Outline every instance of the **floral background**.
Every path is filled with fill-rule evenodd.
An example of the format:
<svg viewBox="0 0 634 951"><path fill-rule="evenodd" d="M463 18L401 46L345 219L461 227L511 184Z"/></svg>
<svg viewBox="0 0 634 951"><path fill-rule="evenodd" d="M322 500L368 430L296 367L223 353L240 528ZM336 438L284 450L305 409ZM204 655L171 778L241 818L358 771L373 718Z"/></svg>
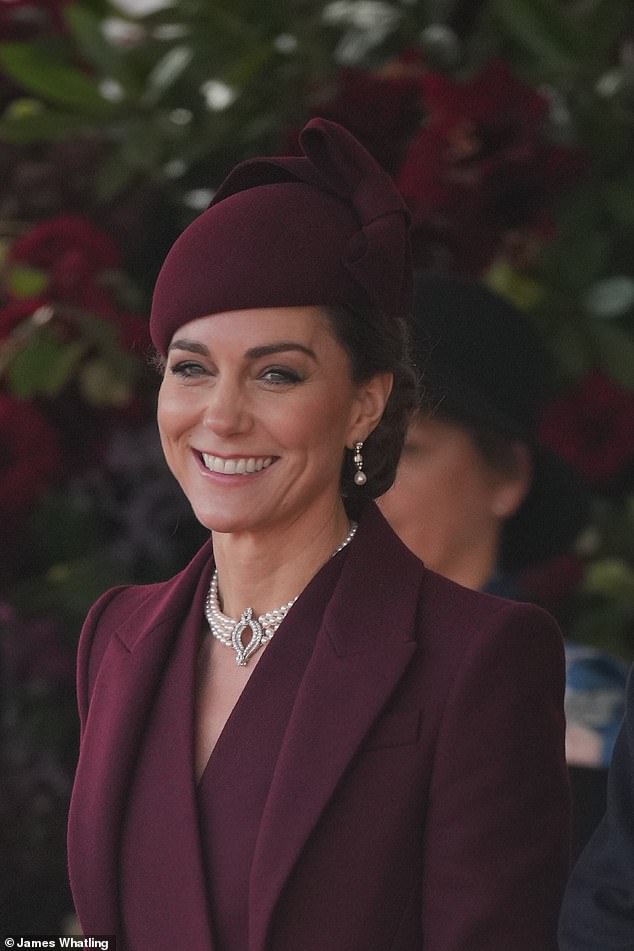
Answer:
<svg viewBox="0 0 634 951"><path fill-rule="evenodd" d="M413 213L416 264L475 275L509 297L534 319L553 358L555 387L542 425L542 439L586 475L593 493L592 518L575 549L521 579L534 598L558 614L569 640L599 646L630 663L634 656L634 14L629 0L276 0L3 0L0 4L0 839L0 919L8 930L55 931L71 909L65 877L64 826L77 742L73 689L74 654L81 621L92 600L110 584L163 578L178 568L202 537L163 464L153 425L156 380L148 365L147 304L159 262L174 237L208 202L230 166L245 156L296 149L296 132L311 115L323 115L348 125L392 174Z"/></svg>

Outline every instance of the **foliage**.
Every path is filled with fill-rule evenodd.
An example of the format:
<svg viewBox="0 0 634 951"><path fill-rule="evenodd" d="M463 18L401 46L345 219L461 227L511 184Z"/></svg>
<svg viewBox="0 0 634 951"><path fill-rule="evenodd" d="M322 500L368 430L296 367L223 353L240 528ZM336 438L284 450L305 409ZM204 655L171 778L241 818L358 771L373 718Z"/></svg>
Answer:
<svg viewBox="0 0 634 951"><path fill-rule="evenodd" d="M393 175L412 209L416 262L480 276L531 314L553 358L557 391L544 418L542 437L585 473L594 491L594 517L577 551L525 579L537 597L559 612L569 637L599 645L630 660L634 654L634 499L632 495L634 370L634 15L629 0L348 0L326 2L229 0L5 0L0 11L0 448L0 529L4 543L0 613L3 704L0 743L4 779L0 807L13 822L14 836L6 845L17 873L0 879L2 918L17 930L52 930L68 899L49 885L60 878L60 842L76 740L72 698L72 658L81 621L94 596L112 584L165 577L184 561L201 537L162 463L152 421L156 381L146 365L148 298L160 260L174 237L207 203L231 165L248 156L296 148L296 132L310 115L325 115L350 127ZM36 911L28 899L45 881L49 898Z"/></svg>

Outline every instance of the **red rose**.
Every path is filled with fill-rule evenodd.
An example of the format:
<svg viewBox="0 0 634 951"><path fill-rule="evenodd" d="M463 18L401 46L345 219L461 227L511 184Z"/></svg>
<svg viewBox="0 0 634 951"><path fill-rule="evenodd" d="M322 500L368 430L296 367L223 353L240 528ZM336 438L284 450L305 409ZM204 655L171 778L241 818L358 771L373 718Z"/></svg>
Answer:
<svg viewBox="0 0 634 951"><path fill-rule="evenodd" d="M540 431L540 441L563 457L585 475L589 482L598 488L607 488L627 472L634 463L634 392L621 387L598 369L594 369L583 377L568 393L553 401L546 409Z"/></svg>
<svg viewBox="0 0 634 951"><path fill-rule="evenodd" d="M121 267L121 259L117 247L108 235L94 226L89 220L79 216L67 215L52 218L39 223L14 243L9 254L9 266L13 263L23 263L48 272L50 281L48 292L52 298L100 313L109 312L113 306L111 292L98 281L103 272Z"/></svg>
<svg viewBox="0 0 634 951"><path fill-rule="evenodd" d="M583 165L579 151L560 147L547 142L543 127L548 111L548 99L518 80L503 61L494 60L470 82L457 83L440 74L428 73L421 80L422 98L427 121L409 145L396 181L413 214L415 248L418 229L424 241L435 237L448 246L461 269L477 273L490 262L508 230L526 229L532 231L547 229L543 211L553 194L579 174Z"/></svg>
<svg viewBox="0 0 634 951"><path fill-rule="evenodd" d="M0 514L10 519L21 516L44 489L56 481L62 470L62 455L56 432L32 404L18 400L0 393Z"/></svg>

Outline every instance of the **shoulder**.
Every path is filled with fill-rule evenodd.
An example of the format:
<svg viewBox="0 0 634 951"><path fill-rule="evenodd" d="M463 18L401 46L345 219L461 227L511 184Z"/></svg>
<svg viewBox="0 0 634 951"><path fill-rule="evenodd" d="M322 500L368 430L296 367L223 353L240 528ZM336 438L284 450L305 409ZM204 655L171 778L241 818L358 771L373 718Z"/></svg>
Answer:
<svg viewBox="0 0 634 951"><path fill-rule="evenodd" d="M413 635L419 646L418 657L421 672L434 671L447 687L460 673L483 668L492 673L501 665L509 674L525 669L523 679L540 675L553 680L558 691L563 689L564 656L563 637L554 618L538 606L466 588L428 569L401 541L374 505L367 505L359 524L359 546L362 550L354 576L347 575L360 590L352 592L358 601L363 596L373 599L395 599L401 606L404 600L412 602Z"/></svg>
<svg viewBox="0 0 634 951"><path fill-rule="evenodd" d="M561 634L556 621L548 612L536 605L466 588L439 575L429 569L425 569L422 580L420 603L420 619L456 631L456 637L464 636L475 630L488 629L522 630L527 634L547 631L558 643L562 644Z"/></svg>
<svg viewBox="0 0 634 951"><path fill-rule="evenodd" d="M396 598L400 601L407 595L416 601L416 638L427 650L431 641L442 651L468 653L485 641L503 639L533 650L541 642L552 647L563 658L563 638L557 623L551 615L536 605L466 588L427 568L401 541L375 505L367 505L360 520L355 548L356 568L352 581L364 590L382 585L381 596ZM389 592L384 584L385 579L389 582Z"/></svg>
<svg viewBox="0 0 634 951"><path fill-rule="evenodd" d="M518 602L465 588L425 569L421 586L417 624L417 634L422 653L436 670L444 673L446 690L470 684L477 689L489 689L491 693L513 692L518 701L523 695L527 700L532 691L538 691L542 697L549 696L558 704L562 701L565 683L565 660L563 636L555 619L541 608L529 603Z"/></svg>
<svg viewBox="0 0 634 951"><path fill-rule="evenodd" d="M85 712L95 679L104 657L113 639L126 650L130 651L159 624L181 615L186 608L190 596L204 569L212 558L211 545L207 541L183 570L171 578L151 584L120 586L109 589L100 596L88 612L80 634L77 658L78 697L81 715Z"/></svg>

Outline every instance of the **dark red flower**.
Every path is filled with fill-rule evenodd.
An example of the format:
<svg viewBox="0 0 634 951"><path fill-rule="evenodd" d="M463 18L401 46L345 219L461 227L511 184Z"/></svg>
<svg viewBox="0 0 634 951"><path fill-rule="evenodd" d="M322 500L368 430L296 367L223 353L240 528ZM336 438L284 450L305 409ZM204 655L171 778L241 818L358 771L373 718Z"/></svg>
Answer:
<svg viewBox="0 0 634 951"><path fill-rule="evenodd" d="M82 216L66 215L48 219L38 224L14 243L9 254L9 266L13 263L24 263L48 272L50 281L48 293L52 298L99 313L108 312L113 308L112 296L108 288L100 280L104 272L120 267L121 259L118 249L110 237Z"/></svg>
<svg viewBox="0 0 634 951"><path fill-rule="evenodd" d="M621 387L599 369L594 369L583 377L569 392L555 400L547 407L540 430L540 439L544 445L555 451L584 474L590 483L598 488L608 488L629 472L634 464L634 392Z"/></svg>
<svg viewBox="0 0 634 951"><path fill-rule="evenodd" d="M419 79L420 65L414 66L410 63L396 61L377 74L354 68L346 68L339 72L337 90L334 96L313 106L310 111L311 115L323 117L339 123L350 130L388 171L395 172L403 157L406 144L419 125L422 114Z"/></svg>
<svg viewBox="0 0 634 951"><path fill-rule="evenodd" d="M553 195L580 174L584 164L579 151L554 145L546 137L544 126L549 107L546 97L520 82L504 61L493 60L471 81L458 83L441 74L429 73L420 80L426 121L409 146L396 181L412 212L416 243L435 238L448 246L458 266L467 271L479 272L498 251L506 231L526 229L532 232L549 228L543 213Z"/></svg>
<svg viewBox="0 0 634 951"><path fill-rule="evenodd" d="M28 40L36 36L41 36L55 32L65 32L65 25L63 15L63 9L70 0L0 0L0 41Z"/></svg>
<svg viewBox="0 0 634 951"><path fill-rule="evenodd" d="M58 479L62 470L62 455L58 438L55 431L31 403L21 401L0 393L0 514L10 519L20 517L37 498L40 493Z"/></svg>

